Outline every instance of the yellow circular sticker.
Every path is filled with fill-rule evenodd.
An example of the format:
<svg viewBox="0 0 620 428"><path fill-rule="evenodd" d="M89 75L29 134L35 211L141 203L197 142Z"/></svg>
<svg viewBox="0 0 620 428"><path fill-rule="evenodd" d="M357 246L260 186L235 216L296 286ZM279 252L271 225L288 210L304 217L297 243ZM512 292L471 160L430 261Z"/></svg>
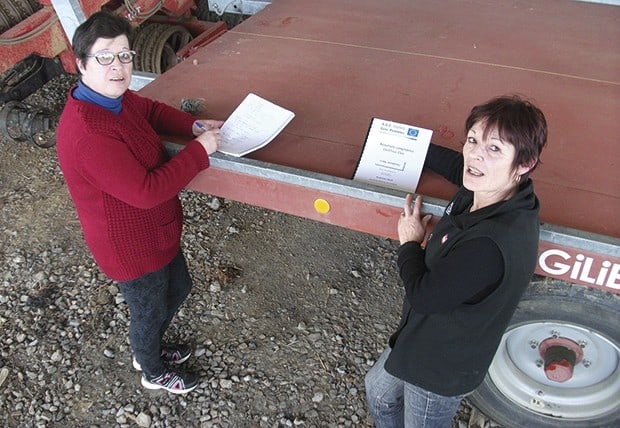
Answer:
<svg viewBox="0 0 620 428"><path fill-rule="evenodd" d="M314 201L314 207L317 212L323 214L325 214L329 212L331 208L329 203L325 200L319 198Z"/></svg>

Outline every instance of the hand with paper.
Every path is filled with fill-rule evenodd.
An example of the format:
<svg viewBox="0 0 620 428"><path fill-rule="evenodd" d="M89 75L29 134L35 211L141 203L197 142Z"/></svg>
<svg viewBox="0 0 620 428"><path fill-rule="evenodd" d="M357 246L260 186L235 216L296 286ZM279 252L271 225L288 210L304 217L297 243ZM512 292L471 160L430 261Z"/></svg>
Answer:
<svg viewBox="0 0 620 428"><path fill-rule="evenodd" d="M216 152L221 141L221 135L220 128L224 121L212 120L196 120L192 127L192 131L196 137L196 140L201 143L209 155Z"/></svg>
<svg viewBox="0 0 620 428"><path fill-rule="evenodd" d="M294 113L262 98L254 94L250 93L223 124L221 128L222 141L218 148L219 152L239 157L263 147L272 141L294 117Z"/></svg>

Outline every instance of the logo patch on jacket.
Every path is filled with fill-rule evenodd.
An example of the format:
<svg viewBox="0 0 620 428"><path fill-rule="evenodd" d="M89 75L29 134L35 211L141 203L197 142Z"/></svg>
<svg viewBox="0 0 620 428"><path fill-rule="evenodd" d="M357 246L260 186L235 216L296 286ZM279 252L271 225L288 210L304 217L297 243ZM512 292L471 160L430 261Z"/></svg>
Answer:
<svg viewBox="0 0 620 428"><path fill-rule="evenodd" d="M445 234L441 239L441 244L445 244L443 243L447 242L448 238L448 234Z"/></svg>

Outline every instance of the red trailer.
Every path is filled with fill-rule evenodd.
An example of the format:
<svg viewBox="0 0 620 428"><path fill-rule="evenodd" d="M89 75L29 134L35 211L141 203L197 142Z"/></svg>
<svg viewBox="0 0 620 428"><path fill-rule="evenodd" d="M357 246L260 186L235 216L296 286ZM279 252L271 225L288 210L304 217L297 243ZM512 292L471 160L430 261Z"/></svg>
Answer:
<svg viewBox="0 0 620 428"><path fill-rule="evenodd" d="M531 284L505 336L486 380L473 397L476 406L506 427L575 427L620 425L620 315L620 172L620 145L615 141L620 133L620 7L566 0L503 2L445 0L440 2L352 0L274 0L269 6L226 33L141 90L143 94L177 106L182 98L204 98L210 116L225 118L250 91L295 112L296 117L272 143L242 159L217 155L210 168L190 183L190 189L381 236L396 238L395 224L404 194L351 181L372 116L434 130L432 142L459 149L463 136L463 122L471 106L502 93L519 93L533 99L547 115L551 135L541 166L533 176L543 209L538 273L548 278ZM423 173L417 192L425 195L425 210L439 216L454 189L430 173ZM559 383L544 370L544 362L549 343L560 343L576 361L571 378Z"/></svg>
<svg viewBox="0 0 620 428"><path fill-rule="evenodd" d="M436 2L397 0L378 2L373 0L274 0L270 5L192 53L191 60L179 63L140 90L142 94L176 106L184 99L203 99L210 117L226 118L250 91L295 112L296 117L279 136L266 147L243 158L214 155L211 167L189 183L193 190L376 235L396 238L395 222L402 206L403 193L351 180L372 116L434 130L432 142L458 149L463 137L462 124L471 106L499 94L518 93L536 101L547 117L551 135L540 166L533 176L542 206L538 273L546 278L533 280L508 329L485 381L472 397L474 405L506 427L555 427L620 426L620 264L620 175L619 171L620 147L615 140L620 133L620 6L569 0L502 2L447 0ZM439 217L454 189L433 174L423 172L417 192L425 196L424 210ZM545 371L544 362L549 343L563 345L572 364L570 377L559 383ZM163 136L173 150L181 149L173 138Z"/></svg>

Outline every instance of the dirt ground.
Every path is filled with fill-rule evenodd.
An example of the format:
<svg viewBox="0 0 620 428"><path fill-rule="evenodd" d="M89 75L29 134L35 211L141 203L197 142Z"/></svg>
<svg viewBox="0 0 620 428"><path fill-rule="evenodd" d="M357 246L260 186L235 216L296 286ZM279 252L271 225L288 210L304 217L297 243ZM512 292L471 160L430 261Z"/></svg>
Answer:
<svg viewBox="0 0 620 428"><path fill-rule="evenodd" d="M194 346L195 354L189 366L204 380L200 387L186 397L172 400L165 394L152 394L139 386L139 377L131 367L131 352L127 342L128 313L113 283L98 271L82 239L80 227L56 160L56 147L44 148L3 138L0 142L0 224L3 291L0 296L0 318L4 331L0 366L8 369L8 380L16 389L2 391L8 426L47 426L49 420L69 426L125 426L145 413L152 423L139 426L372 426L365 403L363 379L397 324L403 295L396 271L394 241L189 191L181 193L186 218L183 245L196 286L171 328L170 335ZM51 92L42 91L28 100L60 112L70 79L55 84ZM489 426L490 421L478 418L472 425L471 409L464 405L455 421L462 426ZM56 413L42 410L38 402L58 401ZM48 368L64 361L53 357L61 351L70 366L57 370ZM58 384L80 385L79 394L58 390ZM70 326L75 332L66 336L62 331ZM37 385L27 382L34 375Z"/></svg>
<svg viewBox="0 0 620 428"><path fill-rule="evenodd" d="M186 218L184 247L196 286L179 317L173 334L191 343L204 354L193 366L207 379L240 378L244 370L264 384L244 393L206 387L202 395L216 402L225 398L238 410L217 419L225 426L256 426L251 422L267 418L276 421L283 415L327 425L338 425L339 418L357 425L368 424L363 393L363 375L385 344L390 330L396 324L401 297L393 263L395 244L388 240L184 190L182 196ZM113 285L98 270L84 244L77 219L56 160L55 148L39 148L27 141L17 142L4 138L0 143L0 228L3 244L0 250L3 260L21 259L33 264L20 274L5 264L2 274L6 280L6 295L35 297L43 309L61 296L74 299L88 309L80 316L90 319L74 352L82 356L77 361L83 399L69 404L69 423L100 423L106 408L136 401L136 376L129 367L130 353L126 341L126 309L113 303L114 297L105 292ZM36 364L33 360L46 361L53 352L43 348L29 360L20 355L19 345L13 341L2 360L11 371ZM45 331L67 323L68 316L50 310L36 340L44 342ZM18 427L37 422L18 411L8 420ZM229 369L222 357L214 363L206 357L224 354L242 366L236 370ZM115 402L95 404L100 396L115 395ZM67 282L50 284L46 277L55 274ZM52 374L41 383L57 383ZM49 99L34 98L34 102L49 104ZM39 284L31 277L41 271ZM100 367L104 375L89 374ZM114 322L118 327L113 332L107 326Z"/></svg>

